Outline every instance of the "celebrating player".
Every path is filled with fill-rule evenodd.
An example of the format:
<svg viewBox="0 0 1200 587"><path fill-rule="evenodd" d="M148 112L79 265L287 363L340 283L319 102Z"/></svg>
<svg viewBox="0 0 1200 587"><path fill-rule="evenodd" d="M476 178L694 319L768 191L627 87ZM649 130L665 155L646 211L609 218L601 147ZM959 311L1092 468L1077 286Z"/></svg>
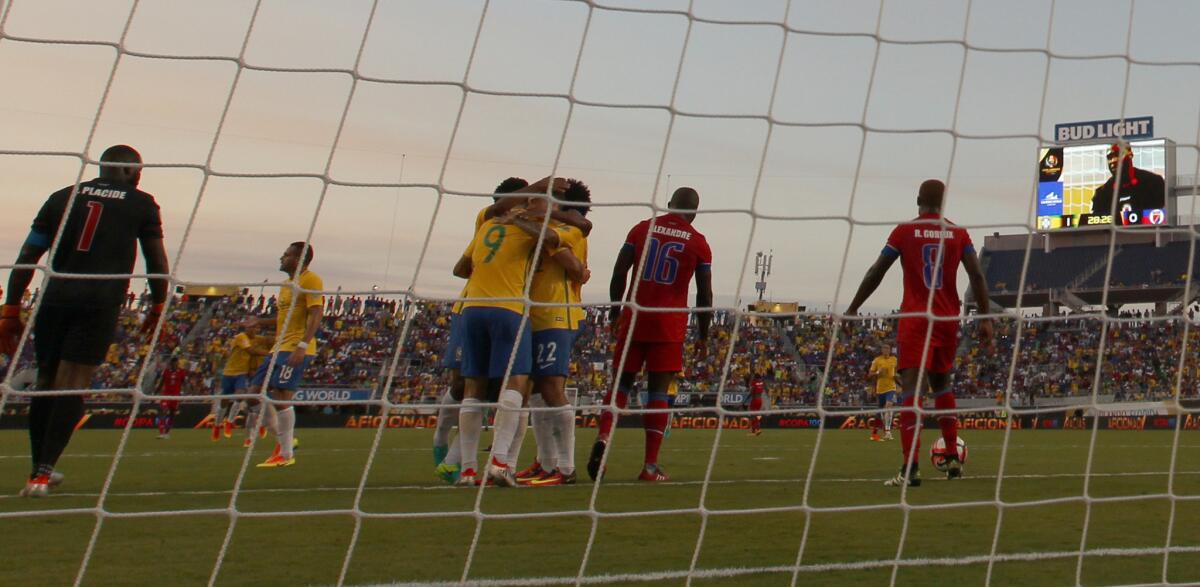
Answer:
<svg viewBox="0 0 1200 587"><path fill-rule="evenodd" d="M229 344L229 352L222 373L220 394L224 396L246 393L249 381L251 357L264 356L270 352L254 344L254 339L258 325L250 325L232 339ZM232 438L233 421L236 416L236 410L232 410L234 403L227 399L220 399L213 421L212 438L214 442L219 440L222 430L226 438Z"/></svg>
<svg viewBox="0 0 1200 587"><path fill-rule="evenodd" d="M897 358L892 354L889 345L883 345L880 354L874 358L871 364L868 375L875 380L875 392L880 412L875 421L870 439L874 441L885 441L892 440L892 408L895 404L895 392L897 388ZM883 437L879 437L880 421L885 432Z"/></svg>
<svg viewBox="0 0 1200 587"><path fill-rule="evenodd" d="M525 306L523 300L530 261L540 238L542 250L552 251L560 247L562 228L552 228L543 233L543 223L530 220L546 212L546 201L541 198L529 198L524 209L514 209L499 217L490 219L482 225L454 268L454 275L468 279L462 313L464 398L460 408L459 425L462 472L456 484L473 485L477 479L477 455L482 427L482 410L479 404L485 396L489 378L504 378L495 425L492 456L486 477L500 485L514 487L517 483L509 461L508 449L515 434L531 367L531 332L523 317ZM548 184L543 180L524 189L529 192L545 192ZM566 187L564 180L555 181L556 196Z"/></svg>
<svg viewBox="0 0 1200 587"><path fill-rule="evenodd" d="M64 274L120 274L133 272L136 258L136 244L140 242L148 274L168 273L159 208L150 194L138 190L142 160L136 149L119 144L104 151L100 159L100 177L53 193L41 208L15 263L22 265L35 265L59 238L49 263L53 271ZM45 288L41 305L33 325L38 390L80 390L90 388L94 371L101 364L112 341L128 285L128 278L102 279L51 276ZM50 485L60 483L62 476L53 470L83 413L82 395L37 394L31 398L29 425L33 471L21 494L32 497L46 496ZM24 326L21 320L21 301L33 276L33 269L15 268L11 271L5 303L0 309L0 353L13 356ZM141 326L142 334L152 331L160 317L169 286L165 278L150 278L151 306Z"/></svg>
<svg viewBox="0 0 1200 587"><path fill-rule="evenodd" d="M276 317L252 318L246 322L246 327L265 326L275 322L277 337L272 358L263 361L257 370L251 383L257 388L268 381L268 392L272 398L281 402L290 401L317 349L315 338L323 316L323 283L320 277L308 269L315 255L311 244L301 241L290 244L281 257L279 270L289 275L280 288ZM295 462L293 451L294 445L295 408L287 403L275 403L275 432L277 444L272 455L257 466L261 468L292 466Z"/></svg>
<svg viewBox="0 0 1200 587"><path fill-rule="evenodd" d="M1148 210L1164 208L1166 195L1165 183L1162 177L1148 170L1135 168L1133 164L1133 153L1129 143L1122 141L1111 146L1106 155L1108 168L1111 176L1105 183L1095 189L1091 205L1092 215L1112 215L1112 223L1120 225L1138 222L1131 220L1138 218ZM1115 187L1119 174L1120 186ZM1117 194L1115 202L1113 193Z"/></svg>
<svg viewBox="0 0 1200 587"><path fill-rule="evenodd" d="M584 310L578 306L533 305L530 310L534 359L532 370L533 392L529 404L533 406L563 408L558 412L540 411L530 414L540 457L534 464L517 476L519 482L535 486L572 484L576 482L574 455L575 439L575 414L568 401L565 390L573 348L585 318ZM530 299L535 302L557 304L579 304L581 300L581 287L589 280L590 272L587 268L587 240L583 232L575 227L566 227L560 234L560 247L543 255L534 274L530 290ZM590 192L584 183L568 179L561 199L580 204L562 206L563 211L584 216L589 211ZM513 462L518 458L524 433L523 428L519 425L509 452Z"/></svg>
<svg viewBox="0 0 1200 587"><path fill-rule="evenodd" d="M761 377L752 377L749 387L750 391L750 403L749 407L750 411L754 412L762 410L764 403L765 389L765 385ZM755 414L751 416L751 429L749 434L753 436L760 436L762 433L762 420L763 418L761 414Z"/></svg>
<svg viewBox="0 0 1200 587"><path fill-rule="evenodd" d="M182 387L187 374L180 366L178 358L171 358L166 369L159 374L158 381L156 388L157 394L165 396L178 397L182 395ZM157 439L169 439L172 428L179 409L179 399L162 399L160 403L160 414L157 420L159 434Z"/></svg>
<svg viewBox="0 0 1200 587"><path fill-rule="evenodd" d="M973 296L982 315L989 311L987 286L969 235L966 230L944 219L941 212L945 190L944 182L932 179L921 183L917 200L920 215L912 221L898 225L892 232L883 251L864 277L845 315L853 316L877 288L891 265L899 258L903 266L904 290L901 314L931 312L936 319L932 323L925 315L900 317L897 330L899 371L902 389L900 418L903 461L898 475L886 482L886 486L920 486L917 456L920 445L920 419L914 408L916 390L927 382L934 396L936 410L953 410L956 406L955 396L949 386L949 375L953 368L958 336L960 305L956 282L958 264L962 264L968 275ZM957 447L957 416L951 412L939 415L939 424L947 447ZM989 318L981 318L978 324L978 334L981 344L990 342L994 326ZM947 457L947 476L951 479L961 477L962 467L955 451ZM922 367L925 375L922 381L917 380Z"/></svg>
<svg viewBox="0 0 1200 587"><path fill-rule="evenodd" d="M675 211L639 223L630 230L615 263L610 286L612 321L615 325L616 346L613 363L620 372L615 395L611 389L606 394L605 405L624 409L644 365L648 374L648 409L664 410L668 407L668 389L682 366L683 343L686 337L689 313L681 311L653 311L664 308L687 308L687 293L694 274L697 286L696 307L707 309L712 306L711 265L712 255L705 237L692 226L699 203L699 194L690 187L681 187L673 193L668 206ZM658 453L671 415L665 411L643 414L645 437L644 466L638 478L645 481L665 481L670 478L658 463ZM607 410L602 414L598 437L589 456L588 473L593 480L598 479L615 418L613 411ZM696 347L702 355L706 353L711 316L710 312L698 312L697 317L699 336ZM625 291L630 270L636 271L632 289ZM622 301L636 303L637 308L623 305Z"/></svg>

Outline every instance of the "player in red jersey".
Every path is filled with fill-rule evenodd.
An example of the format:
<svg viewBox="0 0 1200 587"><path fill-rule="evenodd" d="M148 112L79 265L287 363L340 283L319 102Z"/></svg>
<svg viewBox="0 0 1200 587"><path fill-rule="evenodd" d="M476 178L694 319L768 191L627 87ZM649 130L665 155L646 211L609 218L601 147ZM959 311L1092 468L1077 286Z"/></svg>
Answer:
<svg viewBox="0 0 1200 587"><path fill-rule="evenodd" d="M182 396L182 386L187 373L179 367L178 359L172 358L167 367L159 376L158 390L160 395L169 396ZM176 416L178 412L179 400L161 400L160 405L160 414L157 420L159 433L158 439L168 439Z"/></svg>
<svg viewBox="0 0 1200 587"><path fill-rule="evenodd" d="M711 267L712 254L705 237L692 226L700 196L693 188L681 187L673 193L669 206L674 212L641 222L631 229L615 263L610 284L610 298L614 303L611 313L616 339L614 367L620 371L615 397L611 388L605 398L605 405L625 408L643 365L648 373L648 397L646 409L665 409L669 407L669 389L677 373L682 370L682 355L689 317L689 312L640 311L620 303L632 301L640 308L686 308L690 283L694 275L697 286L696 307L708 309L712 304ZM645 434L645 463L639 479L647 481L665 481L669 478L658 464L658 453L671 415L666 412L643 414ZM588 473L594 481L601 473L601 465L614 423L614 412L606 411L602 414L598 437L588 461ZM706 352L711 313L700 311L697 315L699 336L696 347L701 354ZM636 269L634 287L626 292L628 273Z"/></svg>
<svg viewBox="0 0 1200 587"><path fill-rule="evenodd" d="M989 308L987 286L968 232L944 219L941 213L945 189L943 181L930 179L921 184L917 200L920 215L912 221L898 225L892 232L883 251L864 277L845 315L853 316L876 289L895 260L900 259L903 267L904 289L901 314L932 314L935 318L932 324L925 316L900 317L897 329L898 349L898 368L901 380L901 445L904 461L897 476L884 484L890 486L920 486L917 454L920 448L919 419L914 408L919 376L923 366L924 377L920 386L927 382L938 410L953 410L957 404L949 385L949 375L953 368L958 338L960 303L956 283L958 264L962 264L967 273L972 293L980 314L988 314ZM946 446L957 447L957 416L951 412L939 416L939 423ZM989 344L993 333L992 319L983 318L978 321L977 333L981 344ZM955 455L949 458L947 476L951 479L961 477L961 465Z"/></svg>
<svg viewBox="0 0 1200 587"><path fill-rule="evenodd" d="M750 403L749 407L750 411L755 412L763 409L765 394L765 385L762 379L756 376L750 381ZM762 431L762 420L763 418L761 414L755 414L751 416L751 429L749 434L755 436L761 435Z"/></svg>

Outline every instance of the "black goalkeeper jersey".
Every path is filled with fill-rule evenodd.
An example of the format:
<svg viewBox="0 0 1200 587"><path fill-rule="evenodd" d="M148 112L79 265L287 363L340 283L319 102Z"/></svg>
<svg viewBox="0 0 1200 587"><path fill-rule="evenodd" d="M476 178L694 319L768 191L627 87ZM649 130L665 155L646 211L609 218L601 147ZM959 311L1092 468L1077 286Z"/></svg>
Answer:
<svg viewBox="0 0 1200 587"><path fill-rule="evenodd" d="M98 178L80 184L61 236L60 243L49 264L55 271L72 274L117 274L133 272L139 239L161 239L163 235L159 207L152 196L133 187ZM122 304L130 282L128 278L107 279L51 278L45 290L44 303L89 306L108 306ZM52 194L40 210L31 229L49 246L63 217L73 186L68 186Z"/></svg>

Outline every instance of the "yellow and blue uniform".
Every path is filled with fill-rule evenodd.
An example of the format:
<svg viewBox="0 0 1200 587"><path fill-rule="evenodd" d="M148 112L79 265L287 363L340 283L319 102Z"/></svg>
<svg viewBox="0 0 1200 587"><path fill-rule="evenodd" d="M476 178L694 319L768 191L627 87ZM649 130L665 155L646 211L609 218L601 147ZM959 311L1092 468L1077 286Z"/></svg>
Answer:
<svg viewBox="0 0 1200 587"><path fill-rule="evenodd" d="M530 317L535 358L532 373L534 377L549 376L568 376L569 372L571 351L585 319L585 312L581 306L551 306L533 305L530 310ZM568 250L586 266L587 258L587 239L578 228L556 226L560 231L560 244L558 249L543 257L535 271L530 290L530 299L535 302L567 304L580 304L582 283L572 281L564 268L550 257L564 250Z"/></svg>
<svg viewBox="0 0 1200 587"><path fill-rule="evenodd" d="M451 312L448 343L442 358L441 367L460 371L462 364L462 322L459 318L462 310L463 300L467 295L467 287L464 285L460 298L452 307ZM475 221L473 234L478 232L480 227L487 221L486 214L488 206L478 211Z"/></svg>
<svg viewBox="0 0 1200 587"><path fill-rule="evenodd" d="M295 281L300 289L293 292L291 279L284 282L278 297L276 325L277 337L273 351L275 367L270 376L270 387L277 389L294 390L299 385L303 372L317 352L315 335L307 341L307 347L303 361L299 367L293 368L286 364L292 353L297 351L307 325L310 313L323 309L324 297L320 292L323 288L323 282L317 274L308 270L304 270ZM270 360L264 360L258 368L253 379L254 386L261 385L266 378ZM316 290L307 292L302 290Z"/></svg>
<svg viewBox="0 0 1200 587"><path fill-rule="evenodd" d="M881 355L876 357L871 363L871 371L875 373L876 380L875 389L879 406L884 407L889 402L896 403L896 394L897 386L895 380L897 368L897 357L893 355L885 357Z"/></svg>
<svg viewBox="0 0 1200 587"><path fill-rule="evenodd" d="M463 351L462 374L467 377L504 377L515 345L517 351L510 374L528 375L532 365L532 340L530 328L522 326L526 282L538 238L513 225L503 224L493 219L483 223L464 253L472 262L472 272L465 291L466 297L460 319L463 323ZM562 229L552 227L562 240Z"/></svg>
<svg viewBox="0 0 1200 587"><path fill-rule="evenodd" d="M248 385L251 359L252 355L249 350L255 346L249 335L243 332L235 336L229 343L229 353L222 373L221 384L221 395L227 395L245 391Z"/></svg>

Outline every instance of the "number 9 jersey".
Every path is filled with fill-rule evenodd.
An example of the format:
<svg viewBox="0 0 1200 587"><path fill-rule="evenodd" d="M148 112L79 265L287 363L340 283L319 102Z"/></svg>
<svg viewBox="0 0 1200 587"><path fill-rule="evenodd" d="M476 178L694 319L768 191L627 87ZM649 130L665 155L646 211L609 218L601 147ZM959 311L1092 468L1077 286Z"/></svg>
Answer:
<svg viewBox="0 0 1200 587"><path fill-rule="evenodd" d="M632 250L634 256L635 286L635 301L639 306L649 308L687 308L690 283L695 273L711 271L712 253L705 237L695 229L689 221L676 214L665 214L653 219L653 230L650 220L640 222L629 231L622 250ZM681 342L685 340L689 314L685 312L637 312L632 340L639 342ZM633 313L629 306L622 311L622 321L628 321Z"/></svg>

